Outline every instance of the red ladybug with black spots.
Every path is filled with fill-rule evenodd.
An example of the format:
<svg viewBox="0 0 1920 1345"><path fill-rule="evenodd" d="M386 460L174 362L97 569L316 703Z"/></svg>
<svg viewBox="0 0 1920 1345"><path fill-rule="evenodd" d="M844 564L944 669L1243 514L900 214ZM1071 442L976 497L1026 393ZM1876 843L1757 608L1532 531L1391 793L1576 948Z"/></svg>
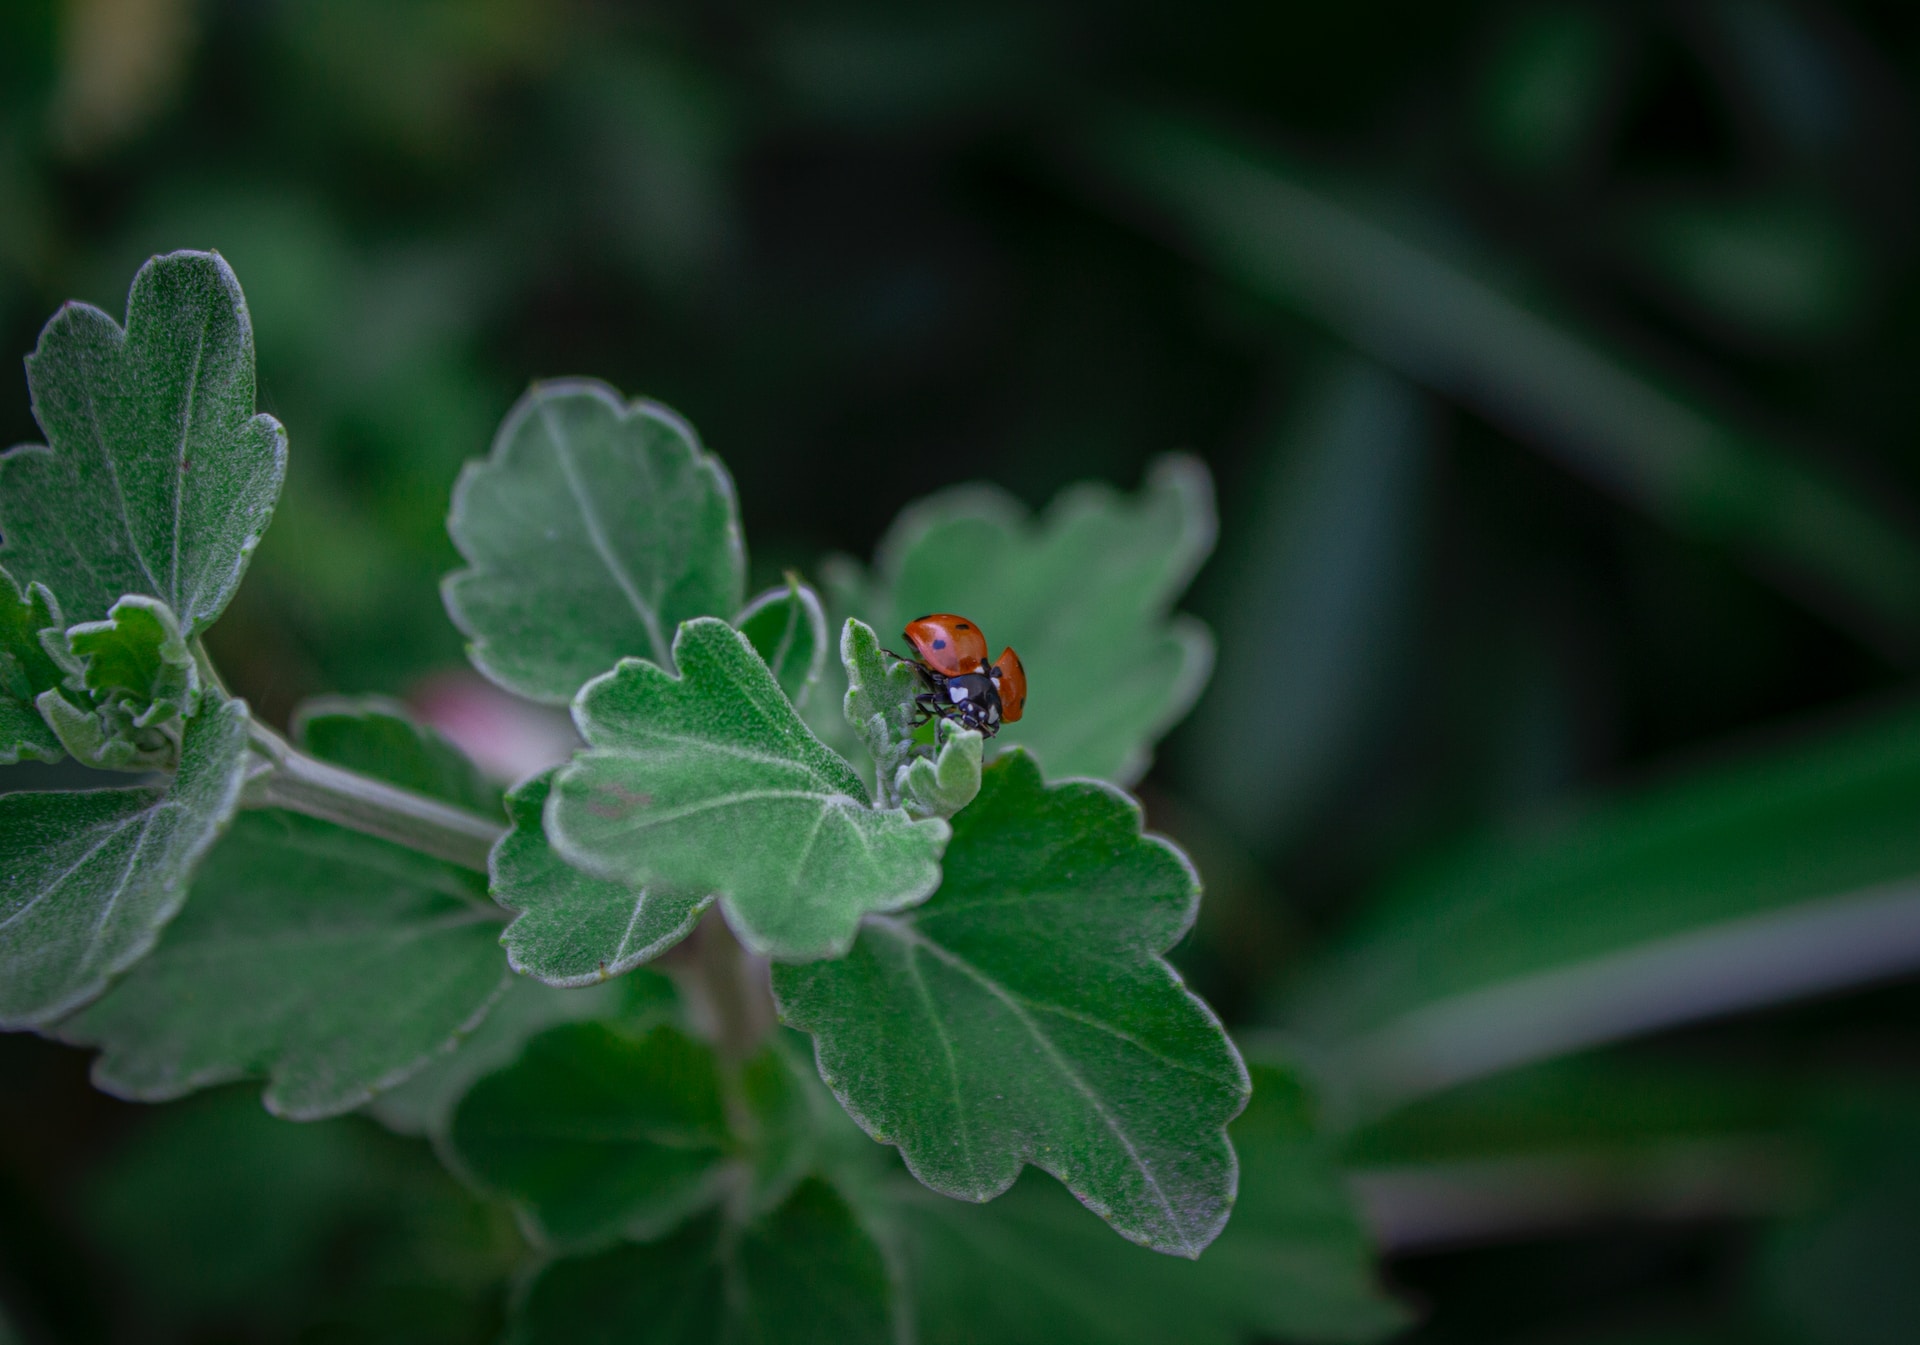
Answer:
<svg viewBox="0 0 1920 1345"><path fill-rule="evenodd" d="M954 723L992 738L1003 724L1018 721L1023 715L1027 689L1023 666L1012 647L1004 648L996 661L988 662L986 638L976 623L956 614L936 612L907 623L903 635L919 659L901 659L916 668L926 689L914 697L924 717Z"/></svg>

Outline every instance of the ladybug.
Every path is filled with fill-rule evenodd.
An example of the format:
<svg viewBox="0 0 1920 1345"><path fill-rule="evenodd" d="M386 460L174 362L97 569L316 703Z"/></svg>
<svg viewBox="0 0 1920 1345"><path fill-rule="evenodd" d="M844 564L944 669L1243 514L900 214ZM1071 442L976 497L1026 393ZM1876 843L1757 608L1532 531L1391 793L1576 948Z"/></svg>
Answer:
<svg viewBox="0 0 1920 1345"><path fill-rule="evenodd" d="M915 667L926 689L914 697L923 717L954 722L988 737L996 735L1002 723L1018 721L1024 712L1026 681L1023 667L1012 647L1004 649L996 661L988 662L986 638L975 623L953 613L926 614L906 625L903 635L919 659L901 659Z"/></svg>

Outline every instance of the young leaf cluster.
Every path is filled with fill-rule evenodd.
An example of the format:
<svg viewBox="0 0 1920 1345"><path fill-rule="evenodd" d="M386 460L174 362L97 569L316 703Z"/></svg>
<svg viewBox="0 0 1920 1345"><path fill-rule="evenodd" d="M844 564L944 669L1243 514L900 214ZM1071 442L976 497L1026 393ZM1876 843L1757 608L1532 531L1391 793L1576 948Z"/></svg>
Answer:
<svg viewBox="0 0 1920 1345"><path fill-rule="evenodd" d="M446 581L444 598L480 672L517 696L570 705L580 750L501 795L449 743L388 702L327 699L304 706L284 738L229 695L201 644L261 538L285 468L285 435L253 408L251 330L237 282L217 255L179 252L142 268L122 327L73 305L50 322L28 371L47 442L0 458L0 756L143 773L121 789L0 795L0 1022L97 1049L96 1084L122 1097L160 1101L227 1080L258 1080L269 1111L306 1120L360 1108L437 1142L459 1175L515 1209L541 1257L516 1305L514 1340L626 1339L641 1320L680 1340L898 1340L923 1329L909 1282L946 1232L844 1118L893 1149L925 1190L983 1203L1038 1167L1133 1243L1196 1258L1227 1225L1241 1172L1227 1129L1249 1098L1249 1075L1218 1021L1164 960L1195 916L1197 875L1114 783L1047 779L1042 768L1129 779L1205 676L1205 633L1166 612L1212 537L1205 475L1182 461L1162 466L1138 501L1082 491L1032 525L996 495L952 495L912 513L888 542L861 609L896 627L911 609L965 607L1020 647L1041 688L1023 750L990 758L978 732L934 732L914 705L919 679L856 614L831 631L821 601L797 575L744 601L747 566L731 478L676 415L587 380L535 385L456 485L449 528L467 566ZM983 547L1005 566L950 590L929 557ZM1079 679L1068 654L1096 637L1128 641L1122 665ZM812 1070L772 1017L813 1036ZM688 993L637 967L665 958Z"/></svg>

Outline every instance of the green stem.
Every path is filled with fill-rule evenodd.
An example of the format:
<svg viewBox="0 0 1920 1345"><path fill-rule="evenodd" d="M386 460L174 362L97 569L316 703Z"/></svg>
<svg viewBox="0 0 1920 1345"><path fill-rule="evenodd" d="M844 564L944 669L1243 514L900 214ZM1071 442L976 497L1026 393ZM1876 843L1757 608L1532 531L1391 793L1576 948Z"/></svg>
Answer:
<svg viewBox="0 0 1920 1345"><path fill-rule="evenodd" d="M268 768L250 782L243 806L284 808L383 839L485 873L490 851L505 829L499 822L394 785L321 761L298 750L269 728L254 721L249 728L251 746L265 759Z"/></svg>
<svg viewBox="0 0 1920 1345"><path fill-rule="evenodd" d="M201 636L195 634L189 642L189 648L201 677L204 682L218 691L221 696L231 698L231 694L205 646Z"/></svg>
<svg viewBox="0 0 1920 1345"><path fill-rule="evenodd" d="M696 957L700 987L714 1021L716 1044L724 1057L738 1061L749 1057L774 1025L775 1017L764 960L751 956L730 931L717 907L709 911L696 935Z"/></svg>

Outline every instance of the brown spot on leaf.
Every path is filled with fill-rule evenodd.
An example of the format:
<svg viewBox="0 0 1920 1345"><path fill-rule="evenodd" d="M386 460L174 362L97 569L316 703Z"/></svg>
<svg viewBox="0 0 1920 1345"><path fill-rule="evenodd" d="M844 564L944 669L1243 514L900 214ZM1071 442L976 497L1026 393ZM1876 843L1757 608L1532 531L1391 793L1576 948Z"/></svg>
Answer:
<svg viewBox="0 0 1920 1345"><path fill-rule="evenodd" d="M585 804L586 810L598 817L610 820L618 820L651 805L653 799L650 793L630 791L619 785L610 785Z"/></svg>

